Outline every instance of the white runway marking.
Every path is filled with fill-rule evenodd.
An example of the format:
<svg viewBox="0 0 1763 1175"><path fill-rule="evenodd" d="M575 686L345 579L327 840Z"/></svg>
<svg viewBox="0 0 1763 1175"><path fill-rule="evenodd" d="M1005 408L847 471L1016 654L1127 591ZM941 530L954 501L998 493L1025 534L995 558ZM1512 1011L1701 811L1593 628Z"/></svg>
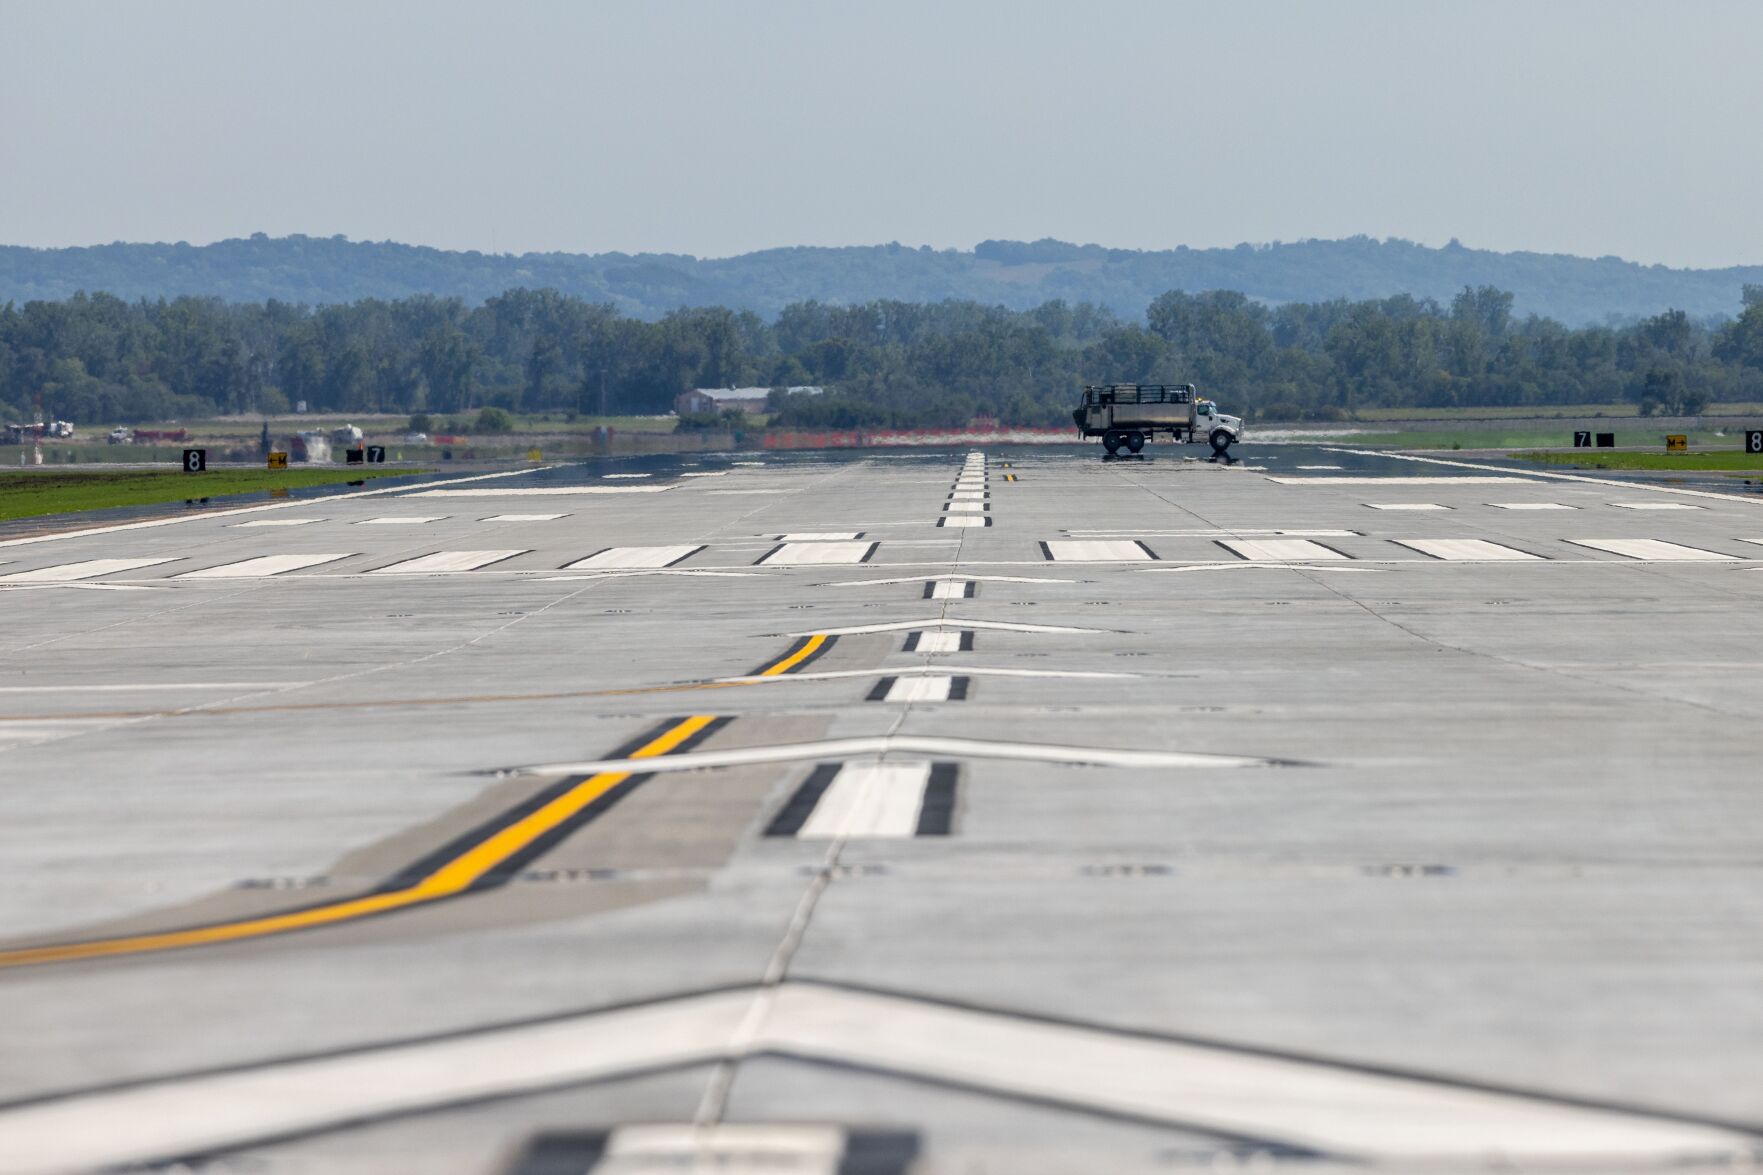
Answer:
<svg viewBox="0 0 1763 1175"><path fill-rule="evenodd" d="M248 690L293 688L311 684L305 681L289 680L268 682L179 682L41 685L0 687L0 694L26 694L48 692L128 692L202 690Z"/></svg>
<svg viewBox="0 0 1763 1175"><path fill-rule="evenodd" d="M110 723L105 719L64 719L10 720L0 721L0 750L64 738L102 727Z"/></svg>
<svg viewBox="0 0 1763 1175"><path fill-rule="evenodd" d="M903 651L934 655L972 651L972 632L956 632L924 631L912 633L908 638Z"/></svg>
<svg viewBox="0 0 1763 1175"><path fill-rule="evenodd" d="M450 516L383 516L359 521L354 525L421 525L445 519Z"/></svg>
<svg viewBox="0 0 1763 1175"><path fill-rule="evenodd" d="M845 541L857 540L863 537L863 532L792 532L774 536L779 542L800 542Z"/></svg>
<svg viewBox="0 0 1763 1175"><path fill-rule="evenodd" d="M1698 510L1707 508L1687 503L1671 502L1610 502L1609 505L1616 508L1641 511Z"/></svg>
<svg viewBox="0 0 1763 1175"><path fill-rule="evenodd" d="M1739 1165L1754 1152L1751 1135L1723 1127L1424 1078L1198 1040L1170 1039L887 994L788 981L774 988L723 991L268 1064L114 1087L0 1109L0 1167L10 1171L79 1170L133 1166L146 1160L217 1151L350 1123L756 1054L806 1058L1124 1117L1281 1142L1381 1166L1453 1165L1560 1166L1586 1169ZM629 1146L658 1154L666 1135L644 1142L637 1132ZM719 1138L715 1131L691 1127L695 1139ZM805 1138L791 1153L807 1158Z"/></svg>
<svg viewBox="0 0 1763 1175"><path fill-rule="evenodd" d="M1152 561L1155 557L1143 543L1130 540L1050 540L1042 543L1043 553L1048 560L1071 562L1121 562Z"/></svg>
<svg viewBox="0 0 1763 1175"><path fill-rule="evenodd" d="M1104 530L1068 529L1064 532L1073 539L1117 537L1121 536L1218 538L1225 537L1297 537L1312 538L1335 537L1361 537L1361 532L1349 529L1277 529L1212 527L1201 529L1151 530L1138 529L1126 530Z"/></svg>
<svg viewBox="0 0 1763 1175"><path fill-rule="evenodd" d="M975 585L973 581L960 579L928 581L929 590L925 598L936 600L949 599L963 599L972 598L975 593Z"/></svg>
<svg viewBox="0 0 1763 1175"><path fill-rule="evenodd" d="M1569 510L1575 510L1580 508L1570 505L1551 502L1515 502L1513 503L1489 503L1491 507L1514 511Z"/></svg>
<svg viewBox="0 0 1763 1175"><path fill-rule="evenodd" d="M673 545L666 546L612 547L564 565L565 570L611 568L663 568L671 566L706 548L702 545Z"/></svg>
<svg viewBox="0 0 1763 1175"><path fill-rule="evenodd" d="M718 471L686 472L679 475L683 478L704 478L725 476L729 473L728 469Z"/></svg>
<svg viewBox="0 0 1763 1175"><path fill-rule="evenodd" d="M611 473L603 475L604 480L633 479L647 479L653 476L651 473Z"/></svg>
<svg viewBox="0 0 1763 1175"><path fill-rule="evenodd" d="M983 512L987 509L984 501L965 500L951 500L945 504L944 511L950 513Z"/></svg>
<svg viewBox="0 0 1763 1175"><path fill-rule="evenodd" d="M873 555L879 544L871 542L827 541L800 542L787 541L760 558L755 565L780 566L797 566L835 564L855 564L864 562Z"/></svg>
<svg viewBox="0 0 1763 1175"><path fill-rule="evenodd" d="M1218 544L1247 560L1277 562L1320 560L1345 560L1347 555L1307 539L1218 539Z"/></svg>
<svg viewBox="0 0 1763 1175"><path fill-rule="evenodd" d="M947 528L959 528L986 527L991 525L991 518L981 515L954 514L941 516L937 520L937 526Z"/></svg>
<svg viewBox="0 0 1763 1175"><path fill-rule="evenodd" d="M983 676L1026 679L1097 680L1135 679L1141 675L1126 672L1053 669L1029 669L936 665L920 665L887 669L887 676L940 675ZM752 675L711 679L717 684L772 684L785 685L798 682L876 677L878 669L865 669L807 672L768 676ZM954 638L971 637L972 633L919 633L920 637L943 636ZM958 642L948 651L971 651L971 644Z"/></svg>
<svg viewBox="0 0 1763 1175"><path fill-rule="evenodd" d="M953 490L949 496L949 501L984 501L987 496L984 491L974 490Z"/></svg>
<svg viewBox="0 0 1763 1175"><path fill-rule="evenodd" d="M983 575L949 575L930 578L937 582L964 582L969 581L1015 583L1070 583L1078 581L1064 578L1032 576ZM877 586L924 582L927 576L910 576L835 582L818 586L844 587Z"/></svg>
<svg viewBox="0 0 1763 1175"><path fill-rule="evenodd" d="M93 578L104 575L150 567L176 561L175 557L144 559L95 559L0 575L0 583L63 583Z"/></svg>
<svg viewBox="0 0 1763 1175"><path fill-rule="evenodd" d="M1440 477L1402 476L1285 477L1268 475L1266 480L1278 484L1320 486L1395 485L1427 485L1431 486L1452 485L1508 484L1515 483L1536 484L1532 478L1518 476L1446 476Z"/></svg>
<svg viewBox="0 0 1763 1175"><path fill-rule="evenodd" d="M1053 634L1094 634L1107 631L1091 628L978 620L964 620L941 617L923 619L829 628L784 634L792 637L811 636L817 632L831 636L946 628Z"/></svg>
<svg viewBox="0 0 1763 1175"><path fill-rule="evenodd" d="M479 497L483 498L541 496L566 496L604 494L651 494L668 492L676 487L669 485L615 486L599 485L559 487L535 487L453 490L442 489L417 491L404 496L410 498L438 498Z"/></svg>
<svg viewBox="0 0 1763 1175"><path fill-rule="evenodd" d="M383 567L373 569L369 574L415 574L465 572L507 560L521 554L528 553L526 549L511 550L441 551L409 559Z"/></svg>
<svg viewBox="0 0 1763 1175"><path fill-rule="evenodd" d="M847 1147L847 1132L843 1127L790 1124L750 1123L726 1124L648 1124L616 1127L607 1137L603 1157L582 1175L686 1175L695 1171L720 1175L840 1175Z"/></svg>
<svg viewBox="0 0 1763 1175"><path fill-rule="evenodd" d="M307 525L327 520L320 518L300 518L296 519L263 519L231 524L228 524L229 528L269 527L291 527Z"/></svg>
<svg viewBox="0 0 1763 1175"><path fill-rule="evenodd" d="M1300 470L1314 471L1319 470L1341 470L1343 467L1339 465L1323 464L1312 464L1308 465L1298 465L1293 467Z"/></svg>
<svg viewBox="0 0 1763 1175"><path fill-rule="evenodd" d="M886 685L869 698L874 701L904 703L949 701L955 694L956 678L940 673L911 676L902 676L882 679Z"/></svg>
<svg viewBox="0 0 1763 1175"><path fill-rule="evenodd" d="M219 579L268 577L348 558L354 553L317 553L313 554L291 554L263 556L208 568L185 572L170 578L181 579Z"/></svg>
<svg viewBox="0 0 1763 1175"><path fill-rule="evenodd" d="M546 763L518 768L518 773L546 775L589 774L601 771L639 770L645 772L667 772L802 761L833 760L906 753L933 757L991 759L1130 768L1262 768L1282 765L1279 760L1255 756L1081 746L914 735L881 735L710 751L691 751L655 758Z"/></svg>
<svg viewBox="0 0 1763 1175"><path fill-rule="evenodd" d="M844 764L819 799L809 817L795 834L799 839L908 838L915 836L932 764L928 762Z"/></svg>
<svg viewBox="0 0 1763 1175"><path fill-rule="evenodd" d="M1437 559L1455 561L1513 561L1534 560L1542 557L1510 547L1480 539L1395 539L1391 541Z"/></svg>
<svg viewBox="0 0 1763 1175"><path fill-rule="evenodd" d="M1647 539L1566 539L1569 543L1645 561L1737 561L1737 557L1659 540Z"/></svg>
<svg viewBox="0 0 1763 1175"><path fill-rule="evenodd" d="M1432 503L1364 503L1369 508L1384 511L1440 511L1452 509L1443 505Z"/></svg>
<svg viewBox="0 0 1763 1175"><path fill-rule="evenodd" d="M489 516L479 520L486 522L531 522L555 520L571 516L564 513L541 513L539 514L502 514Z"/></svg>

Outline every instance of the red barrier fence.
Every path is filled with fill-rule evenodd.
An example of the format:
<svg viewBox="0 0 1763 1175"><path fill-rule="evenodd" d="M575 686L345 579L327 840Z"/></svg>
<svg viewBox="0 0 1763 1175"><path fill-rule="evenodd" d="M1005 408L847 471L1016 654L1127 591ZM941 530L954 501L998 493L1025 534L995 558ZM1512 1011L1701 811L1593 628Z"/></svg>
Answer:
<svg viewBox="0 0 1763 1175"><path fill-rule="evenodd" d="M1074 444L1078 439L1073 429L994 428L957 427L959 428L910 430L870 429L839 431L767 431L763 437L763 447L768 449L854 448L962 445L983 444Z"/></svg>

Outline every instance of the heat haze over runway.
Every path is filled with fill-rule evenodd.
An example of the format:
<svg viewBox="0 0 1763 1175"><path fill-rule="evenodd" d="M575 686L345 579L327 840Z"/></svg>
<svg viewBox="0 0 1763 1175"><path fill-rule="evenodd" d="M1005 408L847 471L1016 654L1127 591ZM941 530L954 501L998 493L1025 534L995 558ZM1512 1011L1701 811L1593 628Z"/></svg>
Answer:
<svg viewBox="0 0 1763 1175"><path fill-rule="evenodd" d="M0 830L0 1171L75 1170L205 1158L251 1170L669 1171L918 1172L1217 1169L1658 1170L1749 1162L1763 1140L1763 810L1756 787L1763 694L1763 500L1697 489L1272 445L1220 466L1162 445L1145 461L1102 462L1093 447L666 458L483 476L0 540L0 596L11 618L0 705L8 816Z"/></svg>

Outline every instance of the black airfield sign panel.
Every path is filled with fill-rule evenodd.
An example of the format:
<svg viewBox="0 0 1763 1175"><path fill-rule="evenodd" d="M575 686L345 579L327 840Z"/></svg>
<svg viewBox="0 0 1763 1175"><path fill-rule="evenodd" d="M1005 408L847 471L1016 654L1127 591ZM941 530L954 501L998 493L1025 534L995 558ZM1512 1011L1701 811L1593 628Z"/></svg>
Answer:
<svg viewBox="0 0 1763 1175"><path fill-rule="evenodd" d="M184 449L183 454L183 467L185 472L192 473L198 473L205 472L206 466L206 449Z"/></svg>
<svg viewBox="0 0 1763 1175"><path fill-rule="evenodd" d="M1574 433L1573 448L1592 447L1592 433L1589 431L1577 431Z"/></svg>
<svg viewBox="0 0 1763 1175"><path fill-rule="evenodd" d="M1745 437L1745 453L1750 454L1763 454L1763 429L1746 430Z"/></svg>

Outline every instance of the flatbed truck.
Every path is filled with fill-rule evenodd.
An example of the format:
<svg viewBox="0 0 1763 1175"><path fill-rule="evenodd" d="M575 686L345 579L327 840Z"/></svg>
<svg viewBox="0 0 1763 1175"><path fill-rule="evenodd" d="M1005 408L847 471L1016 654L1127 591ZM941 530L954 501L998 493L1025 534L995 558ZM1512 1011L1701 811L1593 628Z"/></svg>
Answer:
<svg viewBox="0 0 1763 1175"><path fill-rule="evenodd" d="M1112 384L1084 386L1081 404L1072 414L1082 437L1100 437L1109 457L1124 451L1135 455L1160 432L1168 435L1172 441L1191 443L1208 442L1216 454L1226 455L1230 446L1242 437L1242 419L1219 413L1215 404L1199 395L1193 384L1167 385Z"/></svg>

